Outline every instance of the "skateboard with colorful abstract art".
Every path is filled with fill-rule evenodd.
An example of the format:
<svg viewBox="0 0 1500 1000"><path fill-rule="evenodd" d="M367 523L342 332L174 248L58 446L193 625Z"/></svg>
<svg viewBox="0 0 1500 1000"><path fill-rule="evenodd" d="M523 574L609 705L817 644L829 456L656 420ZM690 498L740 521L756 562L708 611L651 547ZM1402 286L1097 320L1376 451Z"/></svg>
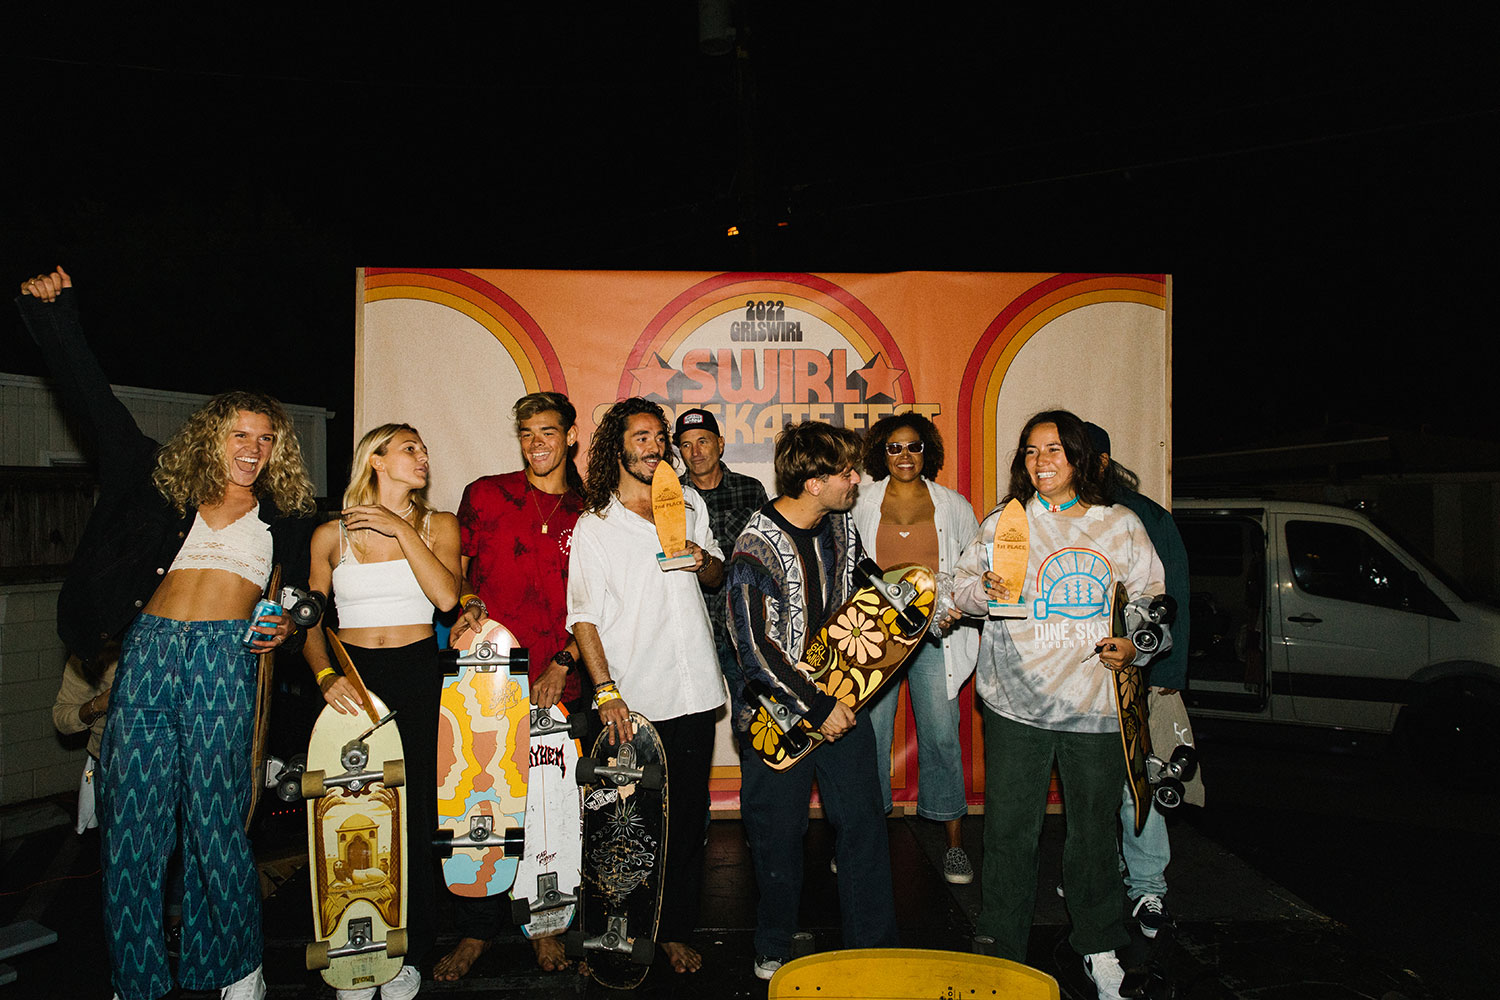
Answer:
<svg viewBox="0 0 1500 1000"><path fill-rule="evenodd" d="M570 716L560 703L548 709L532 707L530 718L530 749L524 849L513 889L514 919L528 939L550 936L566 930L572 922L578 898L581 867L582 820L580 791L576 778L581 751L579 741L586 719L582 714Z"/></svg>
<svg viewBox="0 0 1500 1000"><path fill-rule="evenodd" d="M874 697L899 669L925 635L934 605L936 580L930 568L912 563L883 572L872 560L862 560L855 571L859 588L806 643L806 649L796 669L818 686L856 712ZM759 704L751 726L752 747L767 765L777 771L790 768L825 740L822 733L777 699L764 683L754 679L747 684L747 691Z"/></svg>
<svg viewBox="0 0 1500 1000"><path fill-rule="evenodd" d="M404 754L399 732L385 703L365 687L337 636L330 629L325 633L337 661L366 704L364 713L346 714L325 706L314 724L300 781L302 794L308 801L308 842L314 941L306 948L306 965L336 989L362 989L387 983L400 971L406 949L408 846L406 835Z"/></svg>
<svg viewBox="0 0 1500 1000"><path fill-rule="evenodd" d="M485 618L476 630L466 631L457 648L441 652L448 669L441 692L438 724L437 785L438 828L433 843L440 855L444 882L455 895L487 898L510 890L523 849L530 739L529 660L526 649L516 645L512 634L498 623Z"/></svg>
<svg viewBox="0 0 1500 1000"><path fill-rule="evenodd" d="M667 763L660 738L651 723L639 714L631 713L632 740L616 744L607 729L598 736L588 757L580 758L575 777L582 790L583 820L583 896L579 917L565 942L569 956L586 959L593 978L605 988L632 989L644 979L654 956L663 882L662 867L667 846Z"/></svg>

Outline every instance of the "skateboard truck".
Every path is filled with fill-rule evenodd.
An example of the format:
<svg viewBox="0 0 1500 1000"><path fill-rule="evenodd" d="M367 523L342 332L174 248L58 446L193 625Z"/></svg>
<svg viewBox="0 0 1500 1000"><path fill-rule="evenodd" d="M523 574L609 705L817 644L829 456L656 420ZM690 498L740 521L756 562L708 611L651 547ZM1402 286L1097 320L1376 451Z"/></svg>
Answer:
<svg viewBox="0 0 1500 1000"><path fill-rule="evenodd" d="M309 970L327 969L333 959L373 953L384 953L392 957L402 957L406 951L406 929L393 929L388 931L386 940L380 941L373 940L373 924L370 917L352 919L348 922L346 943L338 947L329 947L329 942L323 941L314 942L306 948L306 965Z"/></svg>
<svg viewBox="0 0 1500 1000"><path fill-rule="evenodd" d="M494 817L487 815L472 815L468 834L452 836L451 831L440 830L432 845L450 852L455 848L492 849L503 844L505 858L518 857L524 853L524 828L511 826L498 834L494 829Z"/></svg>
<svg viewBox="0 0 1500 1000"><path fill-rule="evenodd" d="M782 733L784 742L793 753L798 754L805 752L808 737L797 724L803 719L789 707L779 702L771 695L769 687L760 678L753 678L746 681L745 690L754 697L766 711L772 721Z"/></svg>
<svg viewBox="0 0 1500 1000"><path fill-rule="evenodd" d="M548 709L533 708L530 713L530 734L532 738L544 737L555 732L564 731L573 739L580 739L586 730L586 717L581 714L570 716L566 725L554 718Z"/></svg>
<svg viewBox="0 0 1500 1000"><path fill-rule="evenodd" d="M896 622L901 633L908 637L926 631L928 617L921 614L912 605L918 595L917 588L907 581L899 580L893 583L884 579L883 572L877 564L866 557L857 564L858 575L863 577L897 613Z"/></svg>
<svg viewBox="0 0 1500 1000"><path fill-rule="evenodd" d="M304 771L300 777L300 787L303 798L320 798L332 787L345 788L349 793L358 794L369 784L378 781L389 787L397 787L405 784L403 760L386 761L380 770L366 770L370 756L367 738L382 726L394 719L396 712L391 711L363 733L343 745L339 759L345 769L344 773L330 777L323 771Z"/></svg>
<svg viewBox="0 0 1500 1000"><path fill-rule="evenodd" d="M472 667L479 673L496 673L504 664L511 675L526 675L529 670L529 652L526 647L512 646L486 639L475 642L467 650L445 649L439 651L439 658L448 665L457 667L466 666ZM448 674L454 671L445 670Z"/></svg>
<svg viewBox="0 0 1500 1000"><path fill-rule="evenodd" d="M578 895L561 892L558 888L558 872L544 872L537 875L537 898L533 900L525 897L516 898L513 902L513 922L520 924L529 923L533 914L580 902Z"/></svg>
<svg viewBox="0 0 1500 1000"><path fill-rule="evenodd" d="M659 789L665 784L665 775L660 764L648 764L641 767L636 766L634 745L627 742L619 745L615 751L616 764L602 764L593 757L580 757L575 773L576 782L581 785L597 782L605 785L620 788L639 782L646 789Z"/></svg>
<svg viewBox="0 0 1500 1000"><path fill-rule="evenodd" d="M594 938L584 939L582 932L569 932L566 942L568 954L580 957L588 951L604 951L625 955L638 965L649 965L654 958L655 948L653 940L645 937L630 938L627 917L623 914L609 916L604 933Z"/></svg>
<svg viewBox="0 0 1500 1000"><path fill-rule="evenodd" d="M1180 744L1174 750L1170 758L1165 760L1153 753L1146 758L1148 782L1156 786L1152 799L1163 808L1175 808L1183 802L1184 786L1195 774L1198 760L1196 748L1189 744Z"/></svg>

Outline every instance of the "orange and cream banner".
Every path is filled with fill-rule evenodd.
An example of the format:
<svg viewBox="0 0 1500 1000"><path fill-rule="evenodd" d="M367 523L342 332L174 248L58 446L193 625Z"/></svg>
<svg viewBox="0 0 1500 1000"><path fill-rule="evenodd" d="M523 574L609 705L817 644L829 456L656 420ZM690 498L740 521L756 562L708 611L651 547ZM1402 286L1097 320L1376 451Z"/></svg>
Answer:
<svg viewBox="0 0 1500 1000"><path fill-rule="evenodd" d="M731 468L760 478L773 496L773 438L786 423L814 419L863 430L888 413L914 410L935 421L949 456L936 480L969 496L980 518L1002 498L1020 427L1036 410L1064 407L1110 431L1114 457L1141 475L1143 492L1165 503L1170 480L1170 277L1162 274L593 272L366 268L357 277L355 436L384 421L404 421L420 428L433 460L431 497L441 509L455 510L465 484L479 476L522 467L509 410L519 396L539 389L565 392L579 409L581 470L590 434L603 410L620 398L639 394L659 402L670 416L697 406L717 414ZM915 801L917 755L904 694L894 748L895 798L902 803ZM970 684L961 695L971 802L981 802L983 758ZM737 807L738 773L726 728L721 727L714 779L715 808Z"/></svg>

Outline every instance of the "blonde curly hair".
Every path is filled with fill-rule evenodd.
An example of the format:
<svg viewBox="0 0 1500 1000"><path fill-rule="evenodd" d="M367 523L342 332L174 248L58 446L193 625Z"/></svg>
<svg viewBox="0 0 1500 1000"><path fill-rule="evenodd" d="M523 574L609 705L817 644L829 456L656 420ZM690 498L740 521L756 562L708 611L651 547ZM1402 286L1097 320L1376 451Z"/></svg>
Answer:
<svg viewBox="0 0 1500 1000"><path fill-rule="evenodd" d="M270 420L275 438L269 460L253 486L256 497L270 497L282 514L310 514L315 510L314 489L306 473L300 446L292 422L276 399L259 393L236 391L217 394L191 416L158 451L152 481L161 494L183 515L189 506L200 507L222 501L228 480L225 443L240 411L262 414Z"/></svg>

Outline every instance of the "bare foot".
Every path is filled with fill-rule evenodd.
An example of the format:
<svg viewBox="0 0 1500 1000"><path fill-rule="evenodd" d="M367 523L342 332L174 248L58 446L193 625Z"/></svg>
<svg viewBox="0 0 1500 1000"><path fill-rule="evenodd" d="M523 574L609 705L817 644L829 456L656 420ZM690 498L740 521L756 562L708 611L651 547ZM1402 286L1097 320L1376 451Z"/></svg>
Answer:
<svg viewBox="0 0 1500 1000"><path fill-rule="evenodd" d="M544 972L556 972L566 970L571 964L567 957L561 937L557 936L548 936L532 940L538 965Z"/></svg>
<svg viewBox="0 0 1500 1000"><path fill-rule="evenodd" d="M676 942L662 942L661 948L673 966L674 971L681 973L698 971L702 965L701 955L695 950L684 944Z"/></svg>
<svg viewBox="0 0 1500 1000"><path fill-rule="evenodd" d="M468 973L473 964L490 946L489 941L470 938L464 938L445 956L433 967L432 978L439 981L456 981Z"/></svg>

